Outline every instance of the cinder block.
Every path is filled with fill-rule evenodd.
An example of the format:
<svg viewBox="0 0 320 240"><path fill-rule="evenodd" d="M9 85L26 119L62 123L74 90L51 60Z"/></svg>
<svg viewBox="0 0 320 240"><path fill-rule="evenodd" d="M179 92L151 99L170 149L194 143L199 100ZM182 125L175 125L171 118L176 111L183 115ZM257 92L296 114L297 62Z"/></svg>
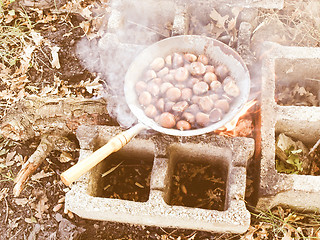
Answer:
<svg viewBox="0 0 320 240"><path fill-rule="evenodd" d="M199 0L195 2L197 3L196 4L204 6L218 6L223 4L224 5L231 7L240 6L238 7L253 8L260 8L273 9L271 8L281 9L283 8L284 0ZM174 0L172 1L188 3L188 1L180 0Z"/></svg>
<svg viewBox="0 0 320 240"><path fill-rule="evenodd" d="M108 22L107 33L114 33L122 43L148 45L167 37L178 35L195 34L189 32L189 26L192 21L192 17L197 19L202 27L206 25L211 21L210 14L213 8L217 9L223 15L232 15L231 9L235 7L245 8L240 12L239 19L240 22L245 21L255 25L254 21L256 17L258 8L274 9L272 8L283 9L284 0L200 0L196 1L186 0L164 0L160 1L154 0L141 0L137 2L126 0L112 0L110 3L111 11Z"/></svg>
<svg viewBox="0 0 320 240"><path fill-rule="evenodd" d="M187 35L189 31L189 25L188 8L179 6L176 6L176 10L172 28L172 34L173 36L178 35Z"/></svg>
<svg viewBox="0 0 320 240"><path fill-rule="evenodd" d="M155 226L180 228L220 232L244 233L248 228L250 223L250 214L247 210L244 202L247 160L252 157L254 150L254 140L249 138L232 138L210 134L193 137L180 138L166 135L145 133L137 136L118 153L128 159L132 159L136 156L154 161L151 175L149 199L145 202L136 202L127 200L97 197L99 193L101 174L108 159L99 164L89 172L83 175L77 182L72 185L71 189L66 195L66 201L65 208L84 218L90 219L112 221ZM191 162L204 162L214 165L222 165L226 170L225 178L226 188L225 206L223 211L205 209L194 207L175 206L170 204L170 195L174 165L178 162ZM97 126L82 126L78 128L77 135L81 146L89 146L81 141L88 141L88 132L95 132L94 137L91 141L95 143L90 150L81 150L79 161L107 142L113 136L121 131L120 127ZM163 148L167 149L164 155ZM158 158L158 149L161 156Z"/></svg>
<svg viewBox="0 0 320 240"><path fill-rule="evenodd" d="M278 173L275 167L275 137L277 133L283 133L295 139L299 140L312 147L320 137L320 107L296 106L281 106L276 103L275 98L275 94L280 84L298 83L307 84L307 79L320 79L320 48L294 47L283 46L273 43L264 43L264 50L265 52L262 66L261 107L261 160L260 181L259 198L257 207L261 209L269 209L276 205L286 205L296 209L318 211L320 210L320 176L315 176L288 174ZM311 86L319 91L319 83L316 81L312 81Z"/></svg>

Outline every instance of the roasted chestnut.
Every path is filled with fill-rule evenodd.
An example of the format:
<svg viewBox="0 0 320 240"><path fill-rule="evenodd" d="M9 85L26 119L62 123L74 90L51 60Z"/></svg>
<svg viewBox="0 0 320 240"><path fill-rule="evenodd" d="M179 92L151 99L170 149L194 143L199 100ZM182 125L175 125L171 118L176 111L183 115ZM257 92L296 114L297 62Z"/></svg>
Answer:
<svg viewBox="0 0 320 240"><path fill-rule="evenodd" d="M202 81L199 82L195 84L194 83L193 89L193 93L197 95L201 95L205 93L209 90L209 87L207 83Z"/></svg>
<svg viewBox="0 0 320 240"><path fill-rule="evenodd" d="M161 126L165 128L173 128L176 124L176 123L174 115L168 112L165 112L161 114L158 121Z"/></svg>
<svg viewBox="0 0 320 240"><path fill-rule="evenodd" d="M206 68L203 63L199 62L193 62L190 64L190 68L189 70L192 75L203 75L205 73L206 69Z"/></svg>
<svg viewBox="0 0 320 240"><path fill-rule="evenodd" d="M181 90L179 88L175 87L173 87L169 88L166 92L166 98L170 100L171 101L175 101L179 100L182 94L181 95Z"/></svg>
<svg viewBox="0 0 320 240"><path fill-rule="evenodd" d="M185 130L189 130L191 129L191 125L188 121L182 120L181 120L177 122L176 127L178 129L182 131Z"/></svg>
<svg viewBox="0 0 320 240"><path fill-rule="evenodd" d="M153 119L161 126L165 128L175 128L181 130L187 130L204 127L221 120L226 113L230 110L230 105L234 99L240 95L240 89L237 83L231 75L229 70L224 64L210 63L207 55L201 54L187 53L172 53L164 58L160 57L154 59L142 76L141 80L135 84L135 89L138 96L138 100L144 111L145 115Z"/></svg>
<svg viewBox="0 0 320 240"><path fill-rule="evenodd" d="M165 63L164 59L160 57L156 58L155 58L150 65L150 68L155 71L156 71L156 72L161 70L164 67Z"/></svg>

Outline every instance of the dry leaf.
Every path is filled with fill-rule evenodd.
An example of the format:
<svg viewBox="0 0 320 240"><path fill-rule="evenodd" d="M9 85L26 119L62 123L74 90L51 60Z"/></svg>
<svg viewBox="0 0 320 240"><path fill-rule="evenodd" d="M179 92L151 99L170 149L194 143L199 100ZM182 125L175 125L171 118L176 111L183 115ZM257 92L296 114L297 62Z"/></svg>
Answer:
<svg viewBox="0 0 320 240"><path fill-rule="evenodd" d="M60 65L59 59L58 52L60 49L60 48L56 46L54 47L50 47L51 51L52 60L51 62L52 68L55 68L60 69L61 66Z"/></svg>
<svg viewBox="0 0 320 240"><path fill-rule="evenodd" d="M19 166L23 164L23 156L21 154L17 154L16 156L15 154L14 161L15 162L17 163L17 166Z"/></svg>
<svg viewBox="0 0 320 240"><path fill-rule="evenodd" d="M62 163L65 163L73 160L73 158L71 154L67 152L62 152L60 155L59 161Z"/></svg>
<svg viewBox="0 0 320 240"><path fill-rule="evenodd" d="M49 172L45 173L43 169L42 171L31 176L31 180L37 180L47 177L51 176L55 173L53 172Z"/></svg>
<svg viewBox="0 0 320 240"><path fill-rule="evenodd" d="M102 174L102 177L104 177L111 173L119 167L122 163L121 161L119 164L109 169L109 170Z"/></svg>
<svg viewBox="0 0 320 240"><path fill-rule="evenodd" d="M35 219L33 216L30 218L26 218L24 219L26 223L30 223L29 224L33 223L37 223L36 217Z"/></svg>
<svg viewBox="0 0 320 240"><path fill-rule="evenodd" d="M0 202L8 195L9 189L10 188L2 188L0 191Z"/></svg>
<svg viewBox="0 0 320 240"><path fill-rule="evenodd" d="M315 173L317 173L320 169L314 161L313 160L310 172L310 175L315 175Z"/></svg>
<svg viewBox="0 0 320 240"><path fill-rule="evenodd" d="M38 20L37 23L49 23L58 19L57 15L55 14L47 14L49 15L44 15L46 16L42 17L42 19Z"/></svg>
<svg viewBox="0 0 320 240"><path fill-rule="evenodd" d="M211 33L215 35L214 36L216 39L219 38L222 33L226 31L225 30L221 28L219 28L212 23L209 23L209 24L205 26L206 31Z"/></svg>
<svg viewBox="0 0 320 240"><path fill-rule="evenodd" d="M52 210L55 212L58 212L63 206L63 204L59 203L61 204L57 204L55 207L54 206Z"/></svg>
<svg viewBox="0 0 320 240"><path fill-rule="evenodd" d="M38 33L33 30L32 29L30 33L32 38L34 42L37 46L40 46L43 39L43 37L39 34L41 33Z"/></svg>
<svg viewBox="0 0 320 240"><path fill-rule="evenodd" d="M31 45L26 45L28 46L24 47L24 52L21 57L22 58L20 62L21 65L20 65L19 69L17 69L14 75L15 76L26 73L30 65L31 57L32 54L36 47Z"/></svg>
<svg viewBox="0 0 320 240"><path fill-rule="evenodd" d="M254 240L253 235L257 230L256 228L250 225L248 230L242 237L241 235L241 240Z"/></svg>
<svg viewBox="0 0 320 240"><path fill-rule="evenodd" d="M15 18L15 17L9 14L8 13L5 17L5 23L8 24L14 20Z"/></svg>
<svg viewBox="0 0 320 240"><path fill-rule="evenodd" d="M18 217L14 219L13 219L10 221L9 222L7 226L8 226L8 228L12 230L19 226L19 221L21 218L22 217Z"/></svg>
<svg viewBox="0 0 320 240"><path fill-rule="evenodd" d="M135 185L138 187L143 189L144 187L144 186L137 182L135 182Z"/></svg>
<svg viewBox="0 0 320 240"><path fill-rule="evenodd" d="M38 212L35 215L35 217L40 218L42 218L42 214L46 211L47 211L49 207L46 203L48 200L48 199L45 193L41 193L43 194L40 197L40 198L37 203L32 203L30 204L32 208L36 210Z"/></svg>
<svg viewBox="0 0 320 240"><path fill-rule="evenodd" d="M103 90L103 85L99 82L99 78L95 78L97 79L94 79L94 81L89 80L85 82L81 82L80 85L81 86L85 87L87 91L91 94L92 94L94 90L100 91L98 90Z"/></svg>
<svg viewBox="0 0 320 240"><path fill-rule="evenodd" d="M236 26L236 20L237 19L233 18L228 22L228 29L229 31L235 28Z"/></svg>
<svg viewBox="0 0 320 240"><path fill-rule="evenodd" d="M6 162L8 162L12 160L16 153L16 151L11 152L7 153L6 160Z"/></svg>
<svg viewBox="0 0 320 240"><path fill-rule="evenodd" d="M101 28L105 21L104 17L97 17L93 19L91 24L93 29L96 30L102 29Z"/></svg>
<svg viewBox="0 0 320 240"><path fill-rule="evenodd" d="M217 21L216 26L219 28L224 28L226 22L229 17L229 15L222 16L214 9L213 9L210 14L210 17L215 21Z"/></svg>
<svg viewBox="0 0 320 240"><path fill-rule="evenodd" d="M291 240L295 239L291 237L291 231L283 229L282 233L283 232L284 233L284 237L281 238L281 240Z"/></svg>
<svg viewBox="0 0 320 240"><path fill-rule="evenodd" d="M26 198L14 198L15 203L20 206L25 206L28 202L29 200Z"/></svg>
<svg viewBox="0 0 320 240"><path fill-rule="evenodd" d="M80 9L79 13L85 18L91 20L91 17L92 13L89 8L92 6L87 6L86 8Z"/></svg>
<svg viewBox="0 0 320 240"><path fill-rule="evenodd" d="M80 23L79 26L81 27L85 34L88 34L89 32L90 26L90 22L88 21L84 21Z"/></svg>

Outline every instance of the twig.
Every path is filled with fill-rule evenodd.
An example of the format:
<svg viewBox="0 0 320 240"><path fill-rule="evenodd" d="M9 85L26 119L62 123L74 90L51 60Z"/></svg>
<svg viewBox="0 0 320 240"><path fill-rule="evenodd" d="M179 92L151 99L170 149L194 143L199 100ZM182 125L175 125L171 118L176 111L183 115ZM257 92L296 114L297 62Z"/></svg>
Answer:
<svg viewBox="0 0 320 240"><path fill-rule="evenodd" d="M8 219L9 210L8 203L6 197L4 197L4 198L6 205L6 214L4 223L5 225Z"/></svg>
<svg viewBox="0 0 320 240"><path fill-rule="evenodd" d="M121 162L117 165L114 167L113 167L104 173L103 172L102 177L104 177L111 173L119 167L123 162L124 161Z"/></svg>
<svg viewBox="0 0 320 240"><path fill-rule="evenodd" d="M313 152L314 152L317 147L318 147L320 143L320 138L311 149L308 154L309 155Z"/></svg>
<svg viewBox="0 0 320 240"><path fill-rule="evenodd" d="M22 167L14 181L15 181L15 185L13 189L13 193L15 196L19 196L25 184L31 176L41 164L52 150L53 150L53 145L52 143L47 136L42 137L42 138L40 143L36 150Z"/></svg>
<svg viewBox="0 0 320 240"><path fill-rule="evenodd" d="M16 238L16 236L21 232L23 228L21 228L17 231L16 231L14 235L9 238L9 240L17 239Z"/></svg>
<svg viewBox="0 0 320 240"><path fill-rule="evenodd" d="M197 231L193 231L192 233L186 236L186 239L189 240L194 239L195 235L196 237Z"/></svg>
<svg viewBox="0 0 320 240"><path fill-rule="evenodd" d="M160 32L155 30L151 28L135 22L128 20L129 23L136 25L142 28L144 28L151 31L156 33L166 38L169 37L161 33Z"/></svg>
<svg viewBox="0 0 320 240"><path fill-rule="evenodd" d="M177 229L172 230L170 233L166 231L161 227L160 228L164 233L168 235L168 237L175 233L177 230Z"/></svg>
<svg viewBox="0 0 320 240"><path fill-rule="evenodd" d="M19 196L25 184L31 176L37 169L42 163L52 150L67 151L71 151L75 149L74 143L67 138L61 135L43 135L39 144L36 150L30 157L26 163L24 163L16 178L14 179L15 185L13 189L13 193L15 196Z"/></svg>
<svg viewBox="0 0 320 240"><path fill-rule="evenodd" d="M319 81L320 83L320 79L312 78L305 78L306 80Z"/></svg>

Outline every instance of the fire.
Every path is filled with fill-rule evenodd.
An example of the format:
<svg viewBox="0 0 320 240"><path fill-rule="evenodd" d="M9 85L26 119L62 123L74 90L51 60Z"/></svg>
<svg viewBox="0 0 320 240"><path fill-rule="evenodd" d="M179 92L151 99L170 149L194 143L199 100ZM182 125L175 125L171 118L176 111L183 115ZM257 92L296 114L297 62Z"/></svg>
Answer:
<svg viewBox="0 0 320 240"><path fill-rule="evenodd" d="M235 130L236 127L240 118L246 114L250 108L256 104L257 100L254 100L254 99L246 103L239 113L233 118L233 120L228 123L224 126L217 130L217 133L221 135L225 135L232 136L234 135L233 130Z"/></svg>
<svg viewBox="0 0 320 240"><path fill-rule="evenodd" d="M241 110L235 117L235 118L224 126L226 132L227 131L232 131L236 126L240 117L247 113L247 112L251 107L255 105L256 101L257 100L252 100L248 102L247 102L243 108Z"/></svg>

